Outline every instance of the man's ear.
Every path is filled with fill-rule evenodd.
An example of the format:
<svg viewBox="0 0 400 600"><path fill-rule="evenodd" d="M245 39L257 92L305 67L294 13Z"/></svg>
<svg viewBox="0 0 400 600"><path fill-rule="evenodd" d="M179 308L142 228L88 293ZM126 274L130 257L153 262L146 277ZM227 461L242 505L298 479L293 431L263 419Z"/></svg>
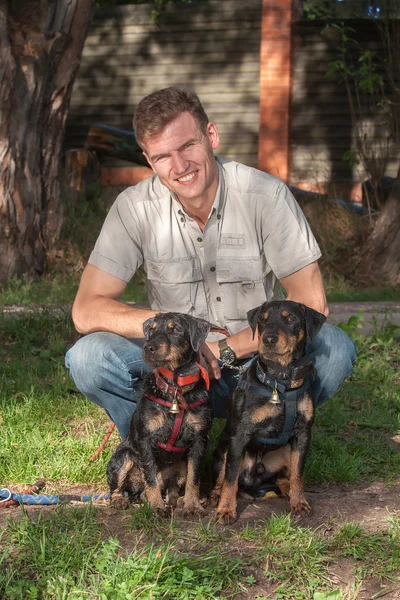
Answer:
<svg viewBox="0 0 400 600"><path fill-rule="evenodd" d="M264 304L260 306L252 309L247 312L247 319L248 321L253 334L253 339L254 339L257 328L259 316L260 316L261 310L264 305Z"/></svg>
<svg viewBox="0 0 400 600"><path fill-rule="evenodd" d="M219 146L220 141L219 134L217 127L214 122L209 122L207 125L207 133L211 146L213 150L217 149Z"/></svg>
<svg viewBox="0 0 400 600"><path fill-rule="evenodd" d="M189 330L190 342L192 347L195 352L198 352L201 346L205 341L211 328L211 324L204 320L189 315L185 315L185 319L187 320L189 326Z"/></svg>
<svg viewBox="0 0 400 600"><path fill-rule="evenodd" d="M321 313L302 304L302 308L305 314L306 322L306 329L307 339L312 340L315 336L319 331L326 320L326 316Z"/></svg>
<svg viewBox="0 0 400 600"><path fill-rule="evenodd" d="M149 332L150 328L154 321L154 318L156 317L152 317L143 322L143 330L145 339L148 340L149 338Z"/></svg>

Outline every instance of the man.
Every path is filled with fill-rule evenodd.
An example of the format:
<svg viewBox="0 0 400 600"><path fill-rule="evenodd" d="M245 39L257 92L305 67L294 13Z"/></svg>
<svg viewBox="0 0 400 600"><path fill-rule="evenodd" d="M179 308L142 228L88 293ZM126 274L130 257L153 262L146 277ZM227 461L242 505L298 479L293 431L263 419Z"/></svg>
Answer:
<svg viewBox="0 0 400 600"><path fill-rule="evenodd" d="M103 407L117 426L122 438L127 436L141 380L148 370L141 356L142 322L160 311L177 311L203 318L229 332L230 336L214 334L201 349L204 360L208 362L215 378L211 385L215 416L226 416L227 398L237 383L238 371L229 367L245 362L256 352L257 346L246 321L246 312L267 300L283 298L282 285L288 299L300 302L326 315L328 311L318 260L321 254L314 237L299 207L286 186L277 178L240 164L214 157L214 151L220 146L217 126L209 120L196 94L176 88L166 88L143 98L136 110L134 125L137 139L155 175L121 193L110 210L81 279L72 314L76 329L84 335L67 354L66 363L77 386L90 400ZM343 331L326 323L306 351L318 370L315 388L316 404L320 405L333 395L351 372L355 357L355 346ZM127 284L141 265L145 267L150 310L134 308L118 301Z"/></svg>

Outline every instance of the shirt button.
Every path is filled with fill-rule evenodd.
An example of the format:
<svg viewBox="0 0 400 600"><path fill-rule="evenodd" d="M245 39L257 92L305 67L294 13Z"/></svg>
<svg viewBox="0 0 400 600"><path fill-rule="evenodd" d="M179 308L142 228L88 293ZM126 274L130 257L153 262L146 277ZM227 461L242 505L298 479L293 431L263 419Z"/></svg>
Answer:
<svg viewBox="0 0 400 600"><path fill-rule="evenodd" d="M216 297L216 300L219 302L221 302L221 297Z"/></svg>
<svg viewBox="0 0 400 600"><path fill-rule="evenodd" d="M212 272L215 272L216 268L214 266L210 268L211 273Z"/></svg>
<svg viewBox="0 0 400 600"><path fill-rule="evenodd" d="M198 242L202 242L204 240L200 237L198 237L197 240Z"/></svg>
<svg viewBox="0 0 400 600"><path fill-rule="evenodd" d="M221 215L219 213L217 216L217 219L221 219Z"/></svg>
<svg viewBox="0 0 400 600"><path fill-rule="evenodd" d="M184 222L185 218L184 220L184 217L181 217L180 221L181 219L181 222Z"/></svg>

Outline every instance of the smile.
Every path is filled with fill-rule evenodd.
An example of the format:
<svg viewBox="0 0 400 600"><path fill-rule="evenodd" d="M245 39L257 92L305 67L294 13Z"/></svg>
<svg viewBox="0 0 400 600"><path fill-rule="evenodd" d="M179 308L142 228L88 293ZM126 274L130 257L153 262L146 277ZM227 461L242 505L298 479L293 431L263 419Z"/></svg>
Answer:
<svg viewBox="0 0 400 600"><path fill-rule="evenodd" d="M196 177L197 173L197 171L190 173L189 174L177 179L180 183L186 183L191 181Z"/></svg>

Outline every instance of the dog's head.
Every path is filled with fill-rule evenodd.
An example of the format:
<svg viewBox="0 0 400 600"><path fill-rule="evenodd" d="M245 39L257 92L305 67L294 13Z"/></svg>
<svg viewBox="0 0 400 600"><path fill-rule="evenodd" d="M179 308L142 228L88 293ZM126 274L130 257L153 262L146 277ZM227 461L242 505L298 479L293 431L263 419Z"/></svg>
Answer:
<svg viewBox="0 0 400 600"><path fill-rule="evenodd" d="M318 332L326 319L324 315L300 303L286 300L267 302L256 308L251 310L246 314L254 337L257 329L259 337L259 353L261 359L273 361L285 365L304 356L306 342L314 337Z"/></svg>
<svg viewBox="0 0 400 600"><path fill-rule="evenodd" d="M160 313L144 322L143 327L145 342L143 348L143 356L145 361L151 365L157 367L163 366L174 370L181 365L187 362L194 360L197 353L206 339L212 325L204 320L180 313L170 312L168 313Z"/></svg>

